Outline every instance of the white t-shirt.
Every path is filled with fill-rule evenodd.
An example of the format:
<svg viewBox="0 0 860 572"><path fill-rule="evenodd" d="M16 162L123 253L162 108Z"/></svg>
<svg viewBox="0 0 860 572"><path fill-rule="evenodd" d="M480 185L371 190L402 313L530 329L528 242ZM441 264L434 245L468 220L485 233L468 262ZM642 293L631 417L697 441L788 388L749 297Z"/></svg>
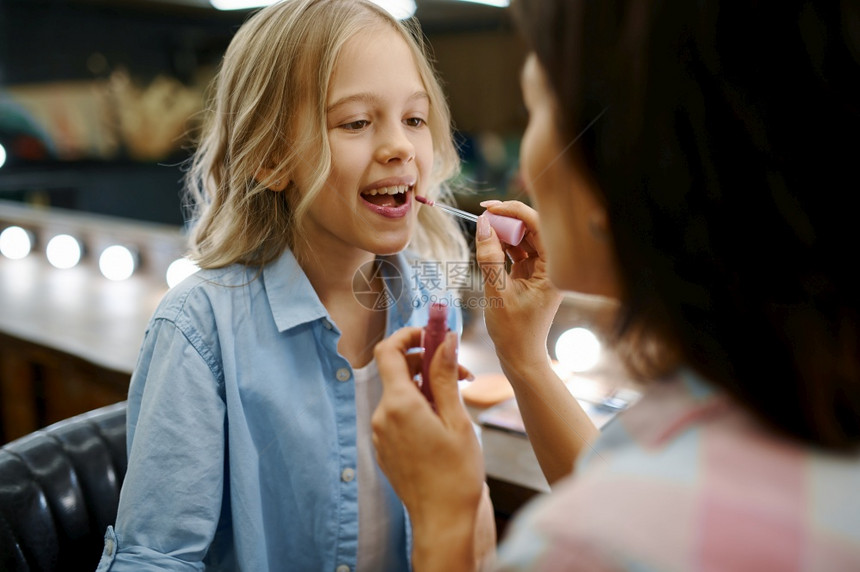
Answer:
<svg viewBox="0 0 860 572"><path fill-rule="evenodd" d="M357 572L394 572L408 569L404 520L405 509L378 465L372 440L371 417L380 400L382 392L381 380L375 360L363 367L354 369L356 417L356 440L358 464L358 539Z"/></svg>

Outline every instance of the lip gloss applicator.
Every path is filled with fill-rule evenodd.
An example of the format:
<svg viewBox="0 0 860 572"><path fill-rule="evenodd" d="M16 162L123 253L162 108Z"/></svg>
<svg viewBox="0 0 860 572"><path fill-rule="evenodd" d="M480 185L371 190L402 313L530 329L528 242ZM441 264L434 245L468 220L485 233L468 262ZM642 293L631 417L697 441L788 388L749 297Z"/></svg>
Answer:
<svg viewBox="0 0 860 572"><path fill-rule="evenodd" d="M525 224L520 220L515 218L499 215L489 212L485 212L491 226L502 241L513 246L517 246L522 240L525 234L526 230ZM414 199L421 203L438 208L448 213L473 222L477 222L478 216L468 212L447 205L441 204L421 196L415 195Z"/></svg>

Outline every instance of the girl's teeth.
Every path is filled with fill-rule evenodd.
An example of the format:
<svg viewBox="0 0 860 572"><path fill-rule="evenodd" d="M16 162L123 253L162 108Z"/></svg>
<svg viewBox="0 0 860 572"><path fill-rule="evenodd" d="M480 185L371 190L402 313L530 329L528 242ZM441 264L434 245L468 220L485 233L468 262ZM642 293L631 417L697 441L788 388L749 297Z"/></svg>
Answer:
<svg viewBox="0 0 860 572"><path fill-rule="evenodd" d="M406 192L408 188L407 186L395 186L391 187L386 187L375 189L369 190L366 194L373 196L379 194L384 194L393 195Z"/></svg>

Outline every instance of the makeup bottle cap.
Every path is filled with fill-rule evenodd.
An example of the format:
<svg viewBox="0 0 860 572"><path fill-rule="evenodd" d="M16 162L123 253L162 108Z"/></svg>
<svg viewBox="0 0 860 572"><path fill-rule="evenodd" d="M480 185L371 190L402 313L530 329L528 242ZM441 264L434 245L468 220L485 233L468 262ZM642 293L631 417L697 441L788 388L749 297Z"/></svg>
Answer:
<svg viewBox="0 0 860 572"><path fill-rule="evenodd" d="M447 319L448 309L447 304L435 302L431 304L429 311L429 320L435 323L440 322L444 324Z"/></svg>
<svg viewBox="0 0 860 572"><path fill-rule="evenodd" d="M488 217L490 225L502 241L513 246L518 245L522 240L526 231L526 226L521 220L510 217L497 215L487 211L483 215Z"/></svg>

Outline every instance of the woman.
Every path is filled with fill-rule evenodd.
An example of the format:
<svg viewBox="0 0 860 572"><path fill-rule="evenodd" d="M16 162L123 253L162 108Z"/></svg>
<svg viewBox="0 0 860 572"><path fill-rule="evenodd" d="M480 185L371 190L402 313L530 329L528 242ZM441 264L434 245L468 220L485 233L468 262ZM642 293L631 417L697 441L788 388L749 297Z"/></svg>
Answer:
<svg viewBox="0 0 860 572"><path fill-rule="evenodd" d="M522 176L539 215L517 202L490 206L493 212L521 217L531 229L526 249L508 250L516 260L504 292L485 285L486 294L504 298L503 308L487 310L486 321L504 370L515 389L531 441L553 491L523 512L497 555L500 569L860 570L860 298L860 282L853 268L853 213L841 206L841 197L855 188L860 124L860 12L854 3L811 2L758 3L524 0L517 4L520 25L532 51L523 70L523 90L530 117L521 150ZM409 378L416 366L404 353L419 342L416 329L403 329L376 347L385 393L372 423L380 463L415 523L415 569L470 569L470 535L484 471L479 451L456 397L456 345L451 338L434 359L432 381L438 417L420 399ZM620 303L614 337L630 371L649 383L642 400L598 434L549 369L544 343L559 297L553 287L614 298ZM482 265L503 260L503 248L484 220L479 222L477 256Z"/></svg>

